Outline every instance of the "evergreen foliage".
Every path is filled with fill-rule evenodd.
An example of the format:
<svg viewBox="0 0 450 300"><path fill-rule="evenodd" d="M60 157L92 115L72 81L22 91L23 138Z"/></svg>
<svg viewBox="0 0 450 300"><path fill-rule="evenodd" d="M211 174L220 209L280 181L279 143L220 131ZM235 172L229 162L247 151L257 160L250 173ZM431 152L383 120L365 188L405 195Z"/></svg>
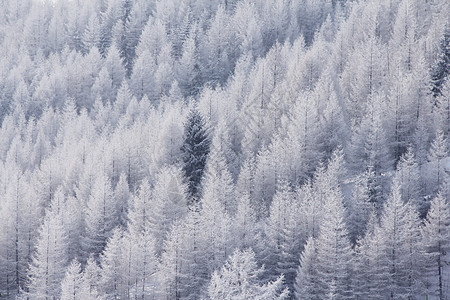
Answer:
<svg viewBox="0 0 450 300"><path fill-rule="evenodd" d="M199 111L193 108L190 112L187 118L184 131L184 141L181 150L182 150L183 170L185 177L189 196L194 198L200 196L201 188L201 183L205 169L208 156L210 149L210 140L207 133L205 121Z"/></svg>

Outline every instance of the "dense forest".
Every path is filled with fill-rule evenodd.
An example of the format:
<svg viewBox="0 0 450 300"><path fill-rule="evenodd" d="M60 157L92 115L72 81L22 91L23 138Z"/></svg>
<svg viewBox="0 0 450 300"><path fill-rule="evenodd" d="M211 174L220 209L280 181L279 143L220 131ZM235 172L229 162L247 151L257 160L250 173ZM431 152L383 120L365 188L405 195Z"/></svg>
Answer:
<svg viewBox="0 0 450 300"><path fill-rule="evenodd" d="M0 299L450 299L450 2L441 0L0 0Z"/></svg>

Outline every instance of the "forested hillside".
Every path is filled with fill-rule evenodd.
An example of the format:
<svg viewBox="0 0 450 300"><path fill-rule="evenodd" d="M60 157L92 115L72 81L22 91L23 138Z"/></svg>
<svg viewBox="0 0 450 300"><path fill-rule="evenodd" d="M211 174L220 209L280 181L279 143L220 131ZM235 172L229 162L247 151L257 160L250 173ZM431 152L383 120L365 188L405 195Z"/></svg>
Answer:
<svg viewBox="0 0 450 300"><path fill-rule="evenodd" d="M443 0L0 0L0 299L437 299L450 299L450 2Z"/></svg>

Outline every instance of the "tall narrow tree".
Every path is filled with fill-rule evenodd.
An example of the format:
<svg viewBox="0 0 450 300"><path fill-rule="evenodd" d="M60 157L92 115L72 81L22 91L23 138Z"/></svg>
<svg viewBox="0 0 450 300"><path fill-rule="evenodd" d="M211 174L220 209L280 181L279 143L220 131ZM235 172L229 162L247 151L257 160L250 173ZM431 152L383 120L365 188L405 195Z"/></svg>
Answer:
<svg viewBox="0 0 450 300"><path fill-rule="evenodd" d="M189 195L193 198L197 198L200 194L201 188L201 182L205 168L207 159L210 149L210 141L205 126L205 122L202 116L198 110L194 108L190 112L185 124L184 137L184 142L181 149L182 150L183 168L184 173Z"/></svg>
<svg viewBox="0 0 450 300"><path fill-rule="evenodd" d="M438 281L437 287L433 284L430 291L430 295L438 296L441 299L445 299L447 295L444 286L445 277L444 276L444 266L449 264L448 254L450 251L450 209L447 201L441 193L439 193L431 202L430 210L428 212L424 227L422 227L422 239L425 250L429 257L429 264L426 269L433 279L437 277Z"/></svg>
<svg viewBox="0 0 450 300"><path fill-rule="evenodd" d="M65 272L68 262L68 257L67 253L68 249L67 237L62 218L62 204L59 197L55 197L52 202L45 216L43 225L41 226L39 238L37 242L36 249L29 271L29 284L27 293L31 298L38 299L46 299L59 298L61 295L61 281L64 277Z"/></svg>

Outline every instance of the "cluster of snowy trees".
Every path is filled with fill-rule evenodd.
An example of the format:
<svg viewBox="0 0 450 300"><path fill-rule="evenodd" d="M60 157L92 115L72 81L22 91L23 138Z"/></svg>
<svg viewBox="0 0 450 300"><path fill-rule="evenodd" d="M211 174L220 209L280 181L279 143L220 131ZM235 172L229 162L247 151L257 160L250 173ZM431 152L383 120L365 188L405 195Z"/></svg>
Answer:
<svg viewBox="0 0 450 300"><path fill-rule="evenodd" d="M0 0L0 299L293 299L445 299L450 297L450 174L450 4L445 0L261 0L88 0L54 1Z"/></svg>

